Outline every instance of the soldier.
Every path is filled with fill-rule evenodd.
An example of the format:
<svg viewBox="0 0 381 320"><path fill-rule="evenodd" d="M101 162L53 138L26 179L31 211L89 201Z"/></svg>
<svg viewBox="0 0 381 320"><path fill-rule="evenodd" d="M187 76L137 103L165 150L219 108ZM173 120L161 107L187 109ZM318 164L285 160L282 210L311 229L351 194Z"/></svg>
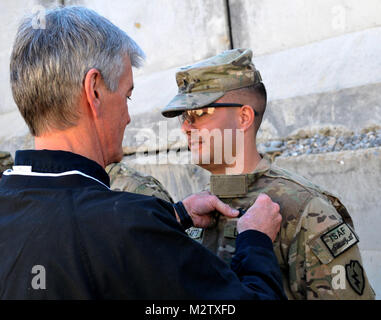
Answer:
<svg viewBox="0 0 381 320"><path fill-rule="evenodd" d="M123 191L157 197L169 202L174 203L174 202L170 195L167 191L158 180L153 177L142 173L136 170L121 162L119 163L115 163L108 165L105 169L108 174L110 178L110 185L112 190L117 191Z"/></svg>
<svg viewBox="0 0 381 320"><path fill-rule="evenodd" d="M167 117L180 116L183 131L187 134L189 146L192 154L200 166L212 173L210 180L210 191L232 207L245 210L253 204L259 193L266 193L275 202L279 203L283 220L280 233L274 243L274 248L283 274L284 286L289 299L374 299L375 295L369 283L363 267L358 245L359 239L354 230L352 220L346 209L339 199L306 179L272 164L269 159L259 154L256 147L256 137L265 111L267 99L266 91L259 72L252 62L252 51L247 49L233 49L193 65L182 68L176 75L179 92L169 104L162 110L162 114ZM227 219L221 216L216 218L216 225L206 229L191 229L189 234L207 247L229 264L235 252L236 219ZM220 156L220 162L216 161L216 151L226 151L226 136L223 135L219 145L215 137L211 140L210 131L230 129L238 135L238 131L242 132L243 140L241 144L232 139L231 144L232 153L236 158L235 162L230 163ZM208 156L210 161L202 161L204 156Z"/></svg>
<svg viewBox="0 0 381 320"><path fill-rule="evenodd" d="M13 164L13 160L10 154L11 153L0 151L0 180L2 176L2 173L6 170L11 168Z"/></svg>

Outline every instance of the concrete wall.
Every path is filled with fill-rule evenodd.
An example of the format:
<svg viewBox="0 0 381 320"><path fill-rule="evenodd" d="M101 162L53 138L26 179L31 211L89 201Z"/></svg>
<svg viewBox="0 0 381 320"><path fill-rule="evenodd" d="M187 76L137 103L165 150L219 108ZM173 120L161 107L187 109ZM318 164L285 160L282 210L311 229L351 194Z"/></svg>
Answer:
<svg viewBox="0 0 381 320"><path fill-rule="evenodd" d="M255 57L254 62L261 72L270 100L259 137L263 140L287 136L302 128L307 129L313 126L344 126L348 131L381 124L381 109L378 95L381 78L379 71L381 67L381 25L381 2L377 0L358 1L354 0L330 0L314 1L294 0L285 2L280 0L229 0L230 5L231 27L234 47L252 47Z"/></svg>
<svg viewBox="0 0 381 320"><path fill-rule="evenodd" d="M233 40L234 47L251 47L257 55L264 55L301 46L334 37L375 27L381 26L381 2L377 0L322 0L316 1L294 0L285 2L281 0L229 0L231 16Z"/></svg>
<svg viewBox="0 0 381 320"><path fill-rule="evenodd" d="M30 1L17 0L13 1L0 1L0 19L1 23L0 44L0 114L12 111L16 108L10 91L9 82L9 59L11 52L12 46L20 18L25 14L34 10L36 10L41 3L36 0Z"/></svg>
<svg viewBox="0 0 381 320"><path fill-rule="evenodd" d="M44 8L48 8L56 6L60 4L60 0L33 0L29 1L23 0L18 0L6 1L0 1L0 23L1 27L0 40L0 149L5 150L10 150L13 154L15 150L21 148L31 148L33 145L31 138L28 134L28 129L18 111L13 99L9 82L9 65L13 42L16 34L17 28L22 17L33 12L39 12L43 13Z"/></svg>
<svg viewBox="0 0 381 320"><path fill-rule="evenodd" d="M251 47L255 55L254 62L261 72L268 91L269 103L259 135L259 141L289 136L299 129L307 129L311 127L340 126L353 131L381 124L381 108L379 100L381 77L379 71L381 67L381 30L380 1L320 1L318 9L315 2L289 1L285 7L281 1L236 1L230 1L231 28L234 47ZM158 121L167 121L169 130L178 127L177 121L162 118L160 110L177 92L174 76L177 66L166 61L177 61L178 47L171 57L164 57L162 64L170 68L163 71L152 72L155 68L147 58L147 66L137 73L135 90L130 108L132 121L125 133L124 145L132 147L139 145L135 135L143 128L150 128L158 135ZM187 64L191 58L186 50L180 49L183 60L178 62L178 66ZM174 9L180 11L179 16L182 17L182 7L175 1ZM213 10L217 7L222 8L222 3L213 4ZM215 38L214 32L208 32L209 37ZM205 43L209 43L209 38L204 38ZM175 30L183 30L176 25ZM188 15L192 16L193 8ZM99 10L107 11L99 6ZM193 5L199 5L196 1Z"/></svg>
<svg viewBox="0 0 381 320"><path fill-rule="evenodd" d="M197 61L214 55L230 46L225 4L224 0L205 1L201 0L183 1L161 0L143 0L135 1L115 0L111 1L97 0L65 0L66 5L82 5L93 9L106 17L125 31L138 43L147 54L147 58L144 70L140 73L146 75L150 73L164 70Z"/></svg>

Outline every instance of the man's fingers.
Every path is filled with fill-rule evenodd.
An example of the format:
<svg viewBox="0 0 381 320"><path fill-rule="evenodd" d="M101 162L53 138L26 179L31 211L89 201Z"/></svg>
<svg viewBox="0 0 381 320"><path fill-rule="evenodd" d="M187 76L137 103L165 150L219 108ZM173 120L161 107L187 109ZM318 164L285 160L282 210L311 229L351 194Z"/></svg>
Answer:
<svg viewBox="0 0 381 320"><path fill-rule="evenodd" d="M266 204L264 203L268 202L272 202L271 198L266 194L264 193L260 193L257 198L255 202Z"/></svg>
<svg viewBox="0 0 381 320"><path fill-rule="evenodd" d="M238 210L232 208L228 205L223 202L215 196L212 196L211 199L212 204L215 209L216 210L225 216L233 218L238 216L239 212Z"/></svg>

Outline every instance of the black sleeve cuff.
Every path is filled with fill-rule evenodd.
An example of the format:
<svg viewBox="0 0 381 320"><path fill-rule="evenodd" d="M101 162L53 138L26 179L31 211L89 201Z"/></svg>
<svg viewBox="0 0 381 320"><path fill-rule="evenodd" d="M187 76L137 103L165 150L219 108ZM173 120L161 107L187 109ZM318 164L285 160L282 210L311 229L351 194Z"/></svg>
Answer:
<svg viewBox="0 0 381 320"><path fill-rule="evenodd" d="M247 230L242 232L237 236L236 241L236 245L237 249L241 247L251 246L267 248L272 250L273 248L273 244L269 236L268 236L262 232L255 230Z"/></svg>
<svg viewBox="0 0 381 320"><path fill-rule="evenodd" d="M186 210L181 200L173 205L179 217L180 221L180 223L184 229L185 230L191 227L193 227L193 221L191 217Z"/></svg>

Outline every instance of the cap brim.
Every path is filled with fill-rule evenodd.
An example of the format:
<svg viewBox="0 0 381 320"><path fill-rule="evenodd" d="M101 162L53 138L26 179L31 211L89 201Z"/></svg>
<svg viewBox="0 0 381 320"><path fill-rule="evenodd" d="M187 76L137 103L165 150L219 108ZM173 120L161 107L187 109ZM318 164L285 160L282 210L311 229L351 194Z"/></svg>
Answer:
<svg viewBox="0 0 381 320"><path fill-rule="evenodd" d="M221 92L201 92L183 93L177 94L161 112L163 116L168 118L175 117L179 115L183 112L187 110L192 110L201 108L209 104L214 102L223 96L224 96L225 92L219 91Z"/></svg>

